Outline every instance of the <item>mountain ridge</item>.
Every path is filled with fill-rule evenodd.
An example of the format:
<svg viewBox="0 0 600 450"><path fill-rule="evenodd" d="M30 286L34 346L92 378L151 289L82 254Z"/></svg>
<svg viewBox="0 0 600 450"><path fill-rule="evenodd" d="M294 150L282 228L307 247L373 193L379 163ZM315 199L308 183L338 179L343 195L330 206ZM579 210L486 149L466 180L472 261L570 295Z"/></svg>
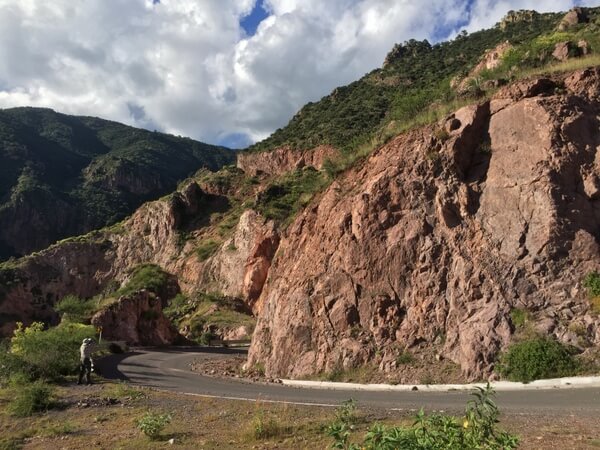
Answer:
<svg viewBox="0 0 600 450"><path fill-rule="evenodd" d="M192 140L140 129L90 116L70 116L45 108L22 107L0 110L0 259L26 254L41 249L58 240L112 224L123 218L144 202L172 191L180 181L202 167L215 170L234 161L234 152L224 148L200 143Z"/></svg>

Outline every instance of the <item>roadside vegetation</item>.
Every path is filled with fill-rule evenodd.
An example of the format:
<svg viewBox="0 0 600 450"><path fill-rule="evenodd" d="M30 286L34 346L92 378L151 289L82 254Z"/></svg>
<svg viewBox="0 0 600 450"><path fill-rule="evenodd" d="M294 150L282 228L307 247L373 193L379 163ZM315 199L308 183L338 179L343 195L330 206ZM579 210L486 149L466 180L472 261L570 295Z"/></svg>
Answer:
<svg viewBox="0 0 600 450"><path fill-rule="evenodd" d="M540 336L512 344L500 357L497 367L499 374L511 381L530 382L539 379L545 379L576 375L578 371L578 365L571 350L557 341L550 338Z"/></svg>
<svg viewBox="0 0 600 450"><path fill-rule="evenodd" d="M348 400L335 410L329 408L260 402L245 402L189 396L132 387L122 382L109 382L98 379L94 386L75 387L69 383L44 383L37 381L22 384L17 396L12 385L0 384L0 449L39 448L83 448L90 445L106 448L162 448L170 442L174 448L270 448L293 449L300 448L439 449L512 449L519 442L519 448L530 450L556 445L560 448L572 448L578 445L594 446L600 433L600 425L595 418L567 417L556 423L549 423L546 416L513 417L500 414L493 402L493 393L489 389L478 391L462 414L458 411L431 413L420 412L415 416L407 412L371 410Z"/></svg>
<svg viewBox="0 0 600 450"><path fill-rule="evenodd" d="M326 430L334 441L330 448L349 450L369 449L374 450L391 450L395 449L416 450L456 450L471 449L494 450L508 450L518 448L519 437L498 429L500 413L493 399L495 394L489 385L485 388L478 388L472 393L473 399L467 404L463 418L440 414L426 414L421 408L412 426L389 426L379 423L372 424L359 443L352 440L352 432L357 419L355 415L355 403L351 401L345 403L338 409L335 420Z"/></svg>

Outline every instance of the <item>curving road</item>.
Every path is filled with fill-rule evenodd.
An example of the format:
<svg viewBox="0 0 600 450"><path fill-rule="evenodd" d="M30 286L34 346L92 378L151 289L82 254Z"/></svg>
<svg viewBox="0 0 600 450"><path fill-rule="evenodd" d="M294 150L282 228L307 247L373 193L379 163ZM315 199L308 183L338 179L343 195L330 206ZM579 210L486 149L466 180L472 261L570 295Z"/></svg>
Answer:
<svg viewBox="0 0 600 450"><path fill-rule="evenodd" d="M428 410L463 411L470 394L463 392L376 392L297 388L275 384L253 383L235 379L223 379L204 376L189 370L190 363L194 360L244 354L246 350L205 348L142 349L122 355L113 355L102 361L102 372L107 378L128 380L135 384L182 393L239 400L282 402L328 406L337 406L344 400L354 398L359 405L392 410L417 410L422 407ZM597 416L600 412L600 388L572 388L574 389L498 392L496 400L502 411L520 414L567 416L572 415Z"/></svg>

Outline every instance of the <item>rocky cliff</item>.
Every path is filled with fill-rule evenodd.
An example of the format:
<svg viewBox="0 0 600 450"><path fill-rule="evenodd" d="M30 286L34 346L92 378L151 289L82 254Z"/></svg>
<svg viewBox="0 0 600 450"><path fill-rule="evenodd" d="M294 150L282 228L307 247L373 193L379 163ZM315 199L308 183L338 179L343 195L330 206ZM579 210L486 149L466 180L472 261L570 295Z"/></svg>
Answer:
<svg viewBox="0 0 600 450"><path fill-rule="evenodd" d="M339 156L339 152L331 146L323 145L307 151L296 151L289 147L285 146L269 152L262 152L240 153L237 160L237 167L244 171L247 175L254 176L259 174L280 175L300 168L311 167L320 170L327 160L332 160Z"/></svg>
<svg viewBox="0 0 600 450"><path fill-rule="evenodd" d="M195 181L191 181L182 190L160 200L143 205L128 219L116 226L64 241L42 252L0 266L0 335L9 335L18 320L28 324L35 320L54 323L59 319L52 306L64 296L70 294L83 298L89 298L101 294L110 295L117 288L126 283L133 269L141 264L154 263L175 276L182 291L187 294L198 292L216 292L241 299L251 307L259 296L279 241L279 234L272 221L267 221L251 209L243 211L229 236L224 239L215 232L219 222L211 223L211 216L219 217L230 208L228 197L210 192L210 185L203 190ZM216 235L215 249L207 258L198 258L198 247Z"/></svg>
<svg viewBox="0 0 600 450"><path fill-rule="evenodd" d="M467 380L479 379L490 374L499 351L507 346L515 329L509 314L516 308L532 313L539 330L577 347L600 344L600 319L592 313L581 282L588 272L600 269L598 237L600 226L600 194L599 69L588 69L563 77L530 79L502 89L490 101L461 109L440 123L400 135L371 155L367 161L337 180L297 218L282 241L257 306L260 314L249 355L249 364L263 364L268 376L298 377L370 364L387 371L394 369L398 355L407 350L434 364L437 359L448 359L460 365ZM575 323L584 336L572 332Z"/></svg>

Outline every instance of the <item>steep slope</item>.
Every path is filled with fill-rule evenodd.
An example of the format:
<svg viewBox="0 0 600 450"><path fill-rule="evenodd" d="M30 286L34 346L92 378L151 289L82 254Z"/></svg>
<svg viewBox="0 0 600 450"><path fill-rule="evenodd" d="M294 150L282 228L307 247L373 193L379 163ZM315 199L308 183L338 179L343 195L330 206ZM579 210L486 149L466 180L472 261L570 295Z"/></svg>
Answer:
<svg viewBox="0 0 600 450"><path fill-rule="evenodd" d="M114 223L130 213L143 202L172 191L180 181L201 167L215 170L234 161L235 155L229 150L196 142L192 140L133 128L117 123L90 117L77 117L60 114L48 109L28 108L0 109L0 260L29 253L44 248L62 238L80 234Z"/></svg>
<svg viewBox="0 0 600 450"><path fill-rule="evenodd" d="M456 39L432 45L428 42L412 40L396 45L387 56L382 68L372 71L359 80L343 87L339 87L319 101L308 103L291 119L288 125L276 131L268 138L250 147L249 152L259 152L287 146L299 150L310 149L319 145L329 145L350 154L378 135L386 124L394 121L409 122L435 102L446 102L455 96L449 82L456 77L464 77L478 62L485 52L508 40L513 44L530 43L538 36L553 32L563 17L561 13L539 14L533 11L523 11L509 15L512 19L507 19L493 28L469 34L460 34ZM538 60L531 61L531 65L542 66L552 58L551 51ZM588 19L593 21L600 10L591 8L588 12ZM544 46L553 46L551 41ZM537 53L530 58L537 57Z"/></svg>
<svg viewBox="0 0 600 450"><path fill-rule="evenodd" d="M251 209L252 204L241 207L240 202L255 196L260 185L252 183L240 170L230 167L214 174L204 170L183 184L182 190L156 201L144 204L129 218L114 226L62 241L41 252L13 261L0 264L0 335L10 335L18 320L28 324L35 320L53 323L59 318L53 307L66 295L74 295L82 299L98 297L98 303L103 304L120 295L119 288L126 286L138 266L149 263L156 264L177 277L178 286L189 299L182 306L182 317L177 318L185 334L197 339L202 332L198 325L206 319L195 314L195 306L206 306L210 303L232 304L225 297L239 298L251 305L259 296L280 238L274 224ZM205 292L214 293L206 300Z"/></svg>
<svg viewBox="0 0 600 450"><path fill-rule="evenodd" d="M466 378L476 379L491 373L499 351L508 345L515 330L510 311L519 307L533 316L539 331L581 349L600 344L600 319L593 312L581 284L587 274L600 268L599 232L600 228L600 69L590 69L562 78L537 78L504 88L489 101L463 108L439 123L398 136L374 153L364 164L341 177L295 221L280 246L259 302L261 312L249 356L249 365L262 364L268 376L296 377L375 364L383 371L394 371L398 356L407 350L434 365L437 359L448 359L460 365Z"/></svg>

